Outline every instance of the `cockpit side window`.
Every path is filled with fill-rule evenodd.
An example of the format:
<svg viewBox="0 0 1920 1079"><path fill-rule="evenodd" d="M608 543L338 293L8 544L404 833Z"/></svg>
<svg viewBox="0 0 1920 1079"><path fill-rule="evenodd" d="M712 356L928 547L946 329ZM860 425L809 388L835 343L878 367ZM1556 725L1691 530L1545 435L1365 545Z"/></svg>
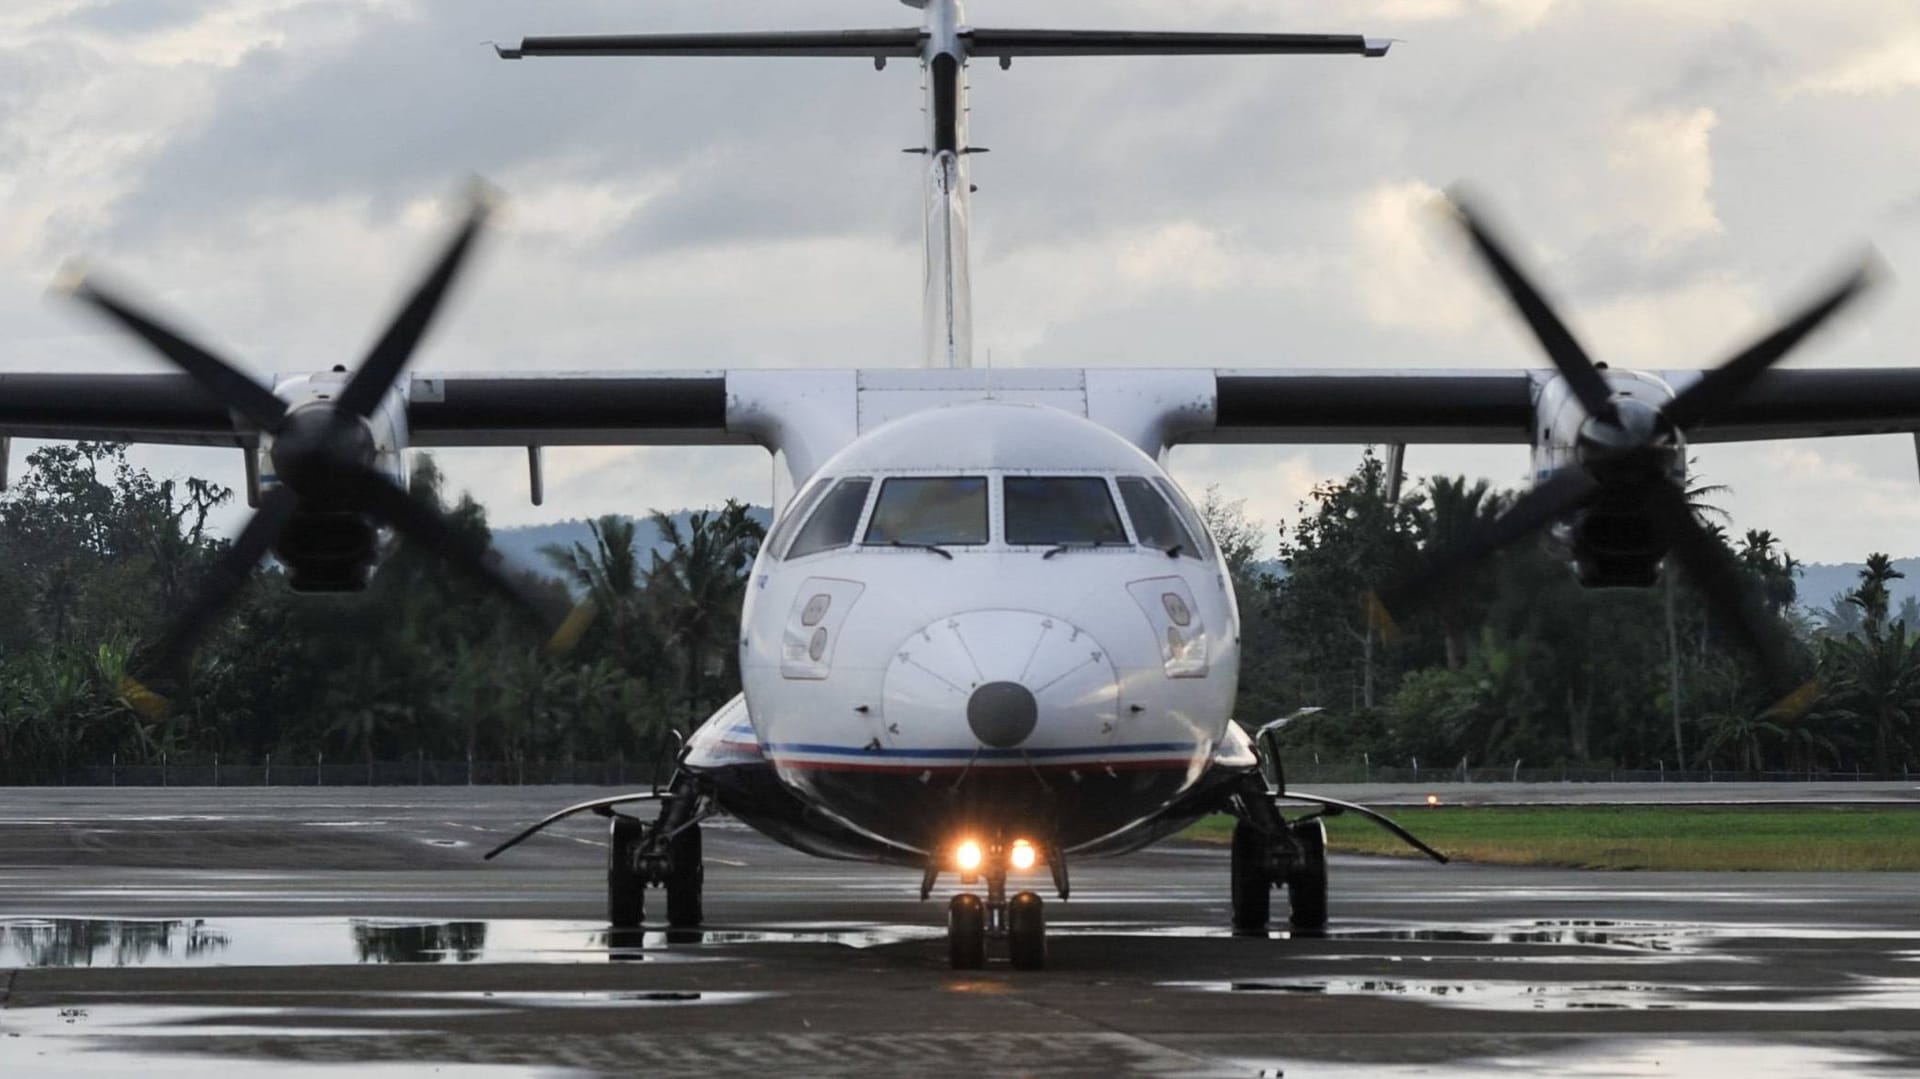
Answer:
<svg viewBox="0 0 1920 1079"><path fill-rule="evenodd" d="M865 544L978 545L989 541L989 515L986 477L974 476L953 477L897 477L884 479L864 539Z"/></svg>
<svg viewBox="0 0 1920 1079"><path fill-rule="evenodd" d="M1136 534L1142 545L1165 551L1175 551L1197 559L1203 555L1189 530L1180 520L1166 500L1147 480L1137 477L1120 477L1117 483Z"/></svg>
<svg viewBox="0 0 1920 1079"><path fill-rule="evenodd" d="M1180 518L1199 546L1197 556L1203 560L1211 560L1215 554L1211 538L1199 514L1178 487L1163 477L1154 477L1153 484L1173 505Z"/></svg>
<svg viewBox="0 0 1920 1079"><path fill-rule="evenodd" d="M868 478L843 479L824 497L795 539L786 557L795 558L848 546L852 541L872 483Z"/></svg>
<svg viewBox="0 0 1920 1079"><path fill-rule="evenodd" d="M1128 545L1128 540L1104 476L1007 476L1003 481L1006 542L1011 545Z"/></svg>
<svg viewBox="0 0 1920 1079"><path fill-rule="evenodd" d="M765 548L774 558L784 558L786 546L801 522L805 519L815 504L831 485L831 479L818 479L791 502L767 538Z"/></svg>

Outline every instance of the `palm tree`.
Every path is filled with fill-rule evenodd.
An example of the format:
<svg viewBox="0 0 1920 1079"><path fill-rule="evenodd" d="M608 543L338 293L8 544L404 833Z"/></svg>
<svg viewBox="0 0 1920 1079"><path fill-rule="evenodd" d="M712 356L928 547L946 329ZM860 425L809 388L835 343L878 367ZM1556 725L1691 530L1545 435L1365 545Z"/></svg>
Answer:
<svg viewBox="0 0 1920 1079"><path fill-rule="evenodd" d="M693 512L684 533L673 517L656 509L649 517L669 549L665 556L656 551L644 583L670 644L676 647L684 663L684 690L691 720L698 721L707 702L705 688L709 674L724 674L732 683L738 680L738 653L733 646L734 624L743 603L748 573L764 534L764 527L750 515L750 507L731 498L720 510Z"/></svg>
<svg viewBox="0 0 1920 1079"><path fill-rule="evenodd" d="M1707 726L1707 736L1700 752L1701 761L1711 760L1724 750L1730 750L1735 769L1758 774L1764 767L1764 742L1785 739L1786 732L1770 718L1771 713L1765 710L1757 711L1737 705L1702 717Z"/></svg>
<svg viewBox="0 0 1920 1079"><path fill-rule="evenodd" d="M1862 609L1850 600L1851 593L1840 592L1831 597L1826 607L1814 609L1812 613L1819 623L1819 635L1832 639L1844 639L1858 634L1863 628ZM1920 627L1920 620L1908 624Z"/></svg>
<svg viewBox="0 0 1920 1079"><path fill-rule="evenodd" d="M1486 479L1470 484L1465 477L1431 477L1426 487L1430 506L1426 514L1426 544L1424 549L1429 558L1463 547L1471 538L1485 530L1502 508L1502 500L1493 495ZM1457 670L1465 663L1463 636L1484 600L1486 572L1483 563L1431 605L1441 627L1447 668Z"/></svg>
<svg viewBox="0 0 1920 1079"><path fill-rule="evenodd" d="M1920 715L1920 640L1909 640L1905 623L1896 622L1885 630L1871 622L1862 637L1829 642L1823 664L1831 671L1827 714L1870 728L1876 773L1890 774L1895 752L1910 748L1915 726L1915 717Z"/></svg>
<svg viewBox="0 0 1920 1079"><path fill-rule="evenodd" d="M594 547L577 542L570 547L549 544L540 551L574 588L585 594L609 625L608 647L624 662L634 662L645 649L640 648L644 634L640 597L644 585L635 542L636 521L619 515L606 515L588 523Z"/></svg>
<svg viewBox="0 0 1920 1079"><path fill-rule="evenodd" d="M1868 555L1865 566L1860 570L1861 585L1848 596L1848 601L1863 610L1865 627L1871 634L1884 624L1890 607L1890 593L1888 585L1892 580L1904 578L1906 574L1893 568L1890 556L1876 552Z"/></svg>

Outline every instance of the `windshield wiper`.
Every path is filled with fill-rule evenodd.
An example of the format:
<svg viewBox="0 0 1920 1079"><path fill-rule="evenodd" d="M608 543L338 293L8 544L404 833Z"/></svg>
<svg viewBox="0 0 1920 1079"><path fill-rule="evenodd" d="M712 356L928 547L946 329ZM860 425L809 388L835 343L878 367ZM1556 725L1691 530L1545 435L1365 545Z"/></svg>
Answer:
<svg viewBox="0 0 1920 1079"><path fill-rule="evenodd" d="M908 548L929 551L951 561L953 556L950 552L939 546L933 544L894 540L888 541L888 546L896 548Z"/></svg>
<svg viewBox="0 0 1920 1079"><path fill-rule="evenodd" d="M1058 554L1077 549L1093 549L1107 547L1125 547L1132 546L1124 541L1094 541L1086 542L1062 543L1051 548L1042 555L1043 560L1050 559Z"/></svg>

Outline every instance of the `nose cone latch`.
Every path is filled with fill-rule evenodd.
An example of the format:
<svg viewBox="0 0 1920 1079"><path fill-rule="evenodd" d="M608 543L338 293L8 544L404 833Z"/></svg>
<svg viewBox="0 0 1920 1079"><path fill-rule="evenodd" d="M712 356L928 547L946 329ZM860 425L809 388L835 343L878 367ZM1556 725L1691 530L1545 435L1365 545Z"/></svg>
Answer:
<svg viewBox="0 0 1920 1079"><path fill-rule="evenodd" d="M966 706L967 721L975 736L986 746L1003 749L1017 747L1034 731L1038 716L1038 704L1033 692L1019 682L995 681L980 686L971 693Z"/></svg>

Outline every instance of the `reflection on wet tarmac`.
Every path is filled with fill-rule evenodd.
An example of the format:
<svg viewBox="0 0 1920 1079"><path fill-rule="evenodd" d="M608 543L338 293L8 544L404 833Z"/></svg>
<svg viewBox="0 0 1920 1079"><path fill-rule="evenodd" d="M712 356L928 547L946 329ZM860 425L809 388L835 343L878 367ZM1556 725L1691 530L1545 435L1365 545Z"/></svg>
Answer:
<svg viewBox="0 0 1920 1079"><path fill-rule="evenodd" d="M48 919L26 918L0 920L0 967L56 967L171 965L211 962L230 943L226 933L210 927L204 920L110 920L60 918Z"/></svg>
<svg viewBox="0 0 1920 1079"><path fill-rule="evenodd" d="M384 924L356 921L351 924L351 933L361 962L388 963L472 962L484 953L488 926L483 922Z"/></svg>

